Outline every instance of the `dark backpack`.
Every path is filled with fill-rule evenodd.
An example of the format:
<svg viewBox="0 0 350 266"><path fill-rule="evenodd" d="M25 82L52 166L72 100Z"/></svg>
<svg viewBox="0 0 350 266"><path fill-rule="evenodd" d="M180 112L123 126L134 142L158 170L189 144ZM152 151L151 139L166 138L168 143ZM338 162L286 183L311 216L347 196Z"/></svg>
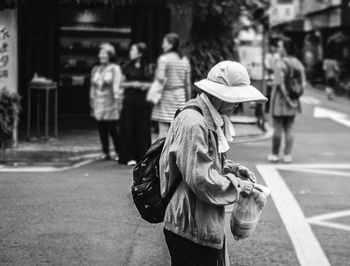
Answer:
<svg viewBox="0 0 350 266"><path fill-rule="evenodd" d="M166 198L161 198L160 184L159 162L166 138L161 138L154 142L148 150L141 161L136 165L133 171L133 184L131 188L131 191L134 202L142 218L151 223L158 223L163 222L166 208L174 193L182 179L178 178L170 189ZM202 114L202 112L200 108L196 106L188 106L183 109L192 109ZM175 117L182 111L183 110L177 110Z"/></svg>
<svg viewBox="0 0 350 266"><path fill-rule="evenodd" d="M287 67L287 72L285 78L285 85L289 96L292 100L296 100L300 98L303 95L304 89L302 85L302 74L300 70L292 66L287 60L283 60L283 61Z"/></svg>

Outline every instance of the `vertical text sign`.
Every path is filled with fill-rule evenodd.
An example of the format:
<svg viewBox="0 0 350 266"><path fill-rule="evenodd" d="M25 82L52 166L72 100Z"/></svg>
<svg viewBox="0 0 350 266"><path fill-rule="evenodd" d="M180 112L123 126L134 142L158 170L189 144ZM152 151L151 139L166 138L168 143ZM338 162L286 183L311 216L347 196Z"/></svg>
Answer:
<svg viewBox="0 0 350 266"><path fill-rule="evenodd" d="M17 92L17 35L16 10L9 10L5 9L7 10L0 11L0 90L5 89L13 92Z"/></svg>

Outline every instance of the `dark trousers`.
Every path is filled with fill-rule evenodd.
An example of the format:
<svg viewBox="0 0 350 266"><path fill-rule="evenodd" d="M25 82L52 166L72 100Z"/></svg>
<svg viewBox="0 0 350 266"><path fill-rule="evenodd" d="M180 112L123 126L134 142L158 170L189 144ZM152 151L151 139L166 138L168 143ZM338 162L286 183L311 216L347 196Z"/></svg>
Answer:
<svg viewBox="0 0 350 266"><path fill-rule="evenodd" d="M216 249L200 245L197 244L184 238L165 229L164 228L164 233L166 242L170 253L172 266L219 266L224 265L225 258L224 253L224 248L220 249Z"/></svg>
<svg viewBox="0 0 350 266"><path fill-rule="evenodd" d="M132 160L139 162L142 158L151 144L151 136L150 113L150 106L146 104L134 105L135 104L124 103L122 113L120 124L120 132L121 144L119 157L119 162L125 164L129 161Z"/></svg>
<svg viewBox="0 0 350 266"><path fill-rule="evenodd" d="M295 116L274 116L273 119L274 132L272 140L272 152L273 154L278 156L279 154L281 143L282 137L283 132L285 136L285 142L284 155L291 155L294 138L292 130L293 128L294 120Z"/></svg>
<svg viewBox="0 0 350 266"><path fill-rule="evenodd" d="M99 135L102 147L102 150L105 155L109 155L109 135L112 139L113 145L114 145L115 151L118 155L118 121L114 120L105 120L103 121L97 121Z"/></svg>

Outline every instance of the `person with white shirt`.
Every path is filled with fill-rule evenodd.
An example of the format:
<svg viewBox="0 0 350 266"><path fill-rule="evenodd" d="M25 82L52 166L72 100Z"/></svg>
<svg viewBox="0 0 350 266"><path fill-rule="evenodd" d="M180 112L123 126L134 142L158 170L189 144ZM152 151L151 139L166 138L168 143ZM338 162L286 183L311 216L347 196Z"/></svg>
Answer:
<svg viewBox="0 0 350 266"><path fill-rule="evenodd" d="M116 154L116 159L118 159L118 120L119 120L122 107L123 92L121 88L122 73L120 67L113 62L115 55L115 49L111 44L105 43L100 45L100 50L98 55L100 64L92 69L91 76L90 99L91 114L95 118L97 122L102 149L103 154L102 158L107 160L111 159L109 151L109 136L111 136L114 146Z"/></svg>

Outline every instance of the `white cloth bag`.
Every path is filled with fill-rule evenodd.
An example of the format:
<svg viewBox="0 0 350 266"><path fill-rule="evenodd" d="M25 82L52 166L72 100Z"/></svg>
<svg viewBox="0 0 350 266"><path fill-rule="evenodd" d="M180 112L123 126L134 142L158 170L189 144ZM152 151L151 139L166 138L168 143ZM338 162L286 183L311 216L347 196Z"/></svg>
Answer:
<svg viewBox="0 0 350 266"><path fill-rule="evenodd" d="M158 104L162 97L163 90L165 86L166 80L165 80L162 82L161 82L157 79L155 79L152 84L148 91L146 98L147 101L153 103L154 105Z"/></svg>

